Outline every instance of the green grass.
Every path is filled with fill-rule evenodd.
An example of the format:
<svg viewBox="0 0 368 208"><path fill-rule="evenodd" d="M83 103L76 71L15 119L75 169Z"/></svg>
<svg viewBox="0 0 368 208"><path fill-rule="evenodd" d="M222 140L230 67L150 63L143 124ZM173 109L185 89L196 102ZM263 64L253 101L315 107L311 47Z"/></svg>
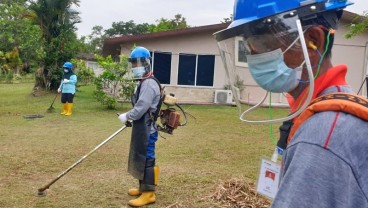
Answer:
<svg viewBox="0 0 368 208"><path fill-rule="evenodd" d="M45 207L77 207L81 208L98 207L125 207L131 197L126 194L128 189L137 185L137 181L126 172L131 129L125 130L86 159L58 181L51 186L46 197L36 197L37 189L45 185L121 127L121 122L117 119L116 112L124 112L130 109L130 104L119 105L117 110L113 111L106 110L92 98L93 85L81 87L76 95L73 115L69 117L60 115L61 106L59 96L53 106L56 110L52 113L47 113L55 94L47 94L41 97L33 97L31 94L33 83L22 84L0 84L0 207L14 208ZM175 130L173 135L162 134L167 139L159 138L156 149L156 163L161 168L159 183L157 190L157 202L149 207L166 207L176 203L183 207L222 207L205 199L213 193L219 184L232 178L244 178L255 183L258 172L260 157L264 155L271 156L274 147L270 139L268 125L254 125L244 124L238 121L237 107L186 105L182 107L197 119L190 118L188 125ZM272 112L274 117L287 114L286 109L277 109ZM42 114L44 118L32 119L22 118L28 114ZM253 117L268 115L268 109L259 109ZM278 137L278 125L274 125L273 134Z"/></svg>

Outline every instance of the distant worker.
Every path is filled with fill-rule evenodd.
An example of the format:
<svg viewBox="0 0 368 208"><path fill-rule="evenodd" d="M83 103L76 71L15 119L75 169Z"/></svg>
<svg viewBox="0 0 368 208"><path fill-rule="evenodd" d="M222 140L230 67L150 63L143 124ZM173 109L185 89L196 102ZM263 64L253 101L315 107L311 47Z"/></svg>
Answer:
<svg viewBox="0 0 368 208"><path fill-rule="evenodd" d="M258 85L269 93L288 93L291 113L285 118L256 121L245 120L244 115L251 111L244 111L240 117L244 122L255 123L266 123L283 122L282 135L277 148L282 154L281 178L278 190L272 203L273 208L368 208L368 149L368 115L367 111L368 103L366 99L356 95L346 81L347 65L332 65L331 54L335 33L344 8L352 3L345 0L286 0L235 0L233 22L224 30L220 31L215 34L231 87L235 94L240 92L232 80L236 80L236 76L245 77L244 70L240 70L233 64L236 56L234 48L236 41L242 40L250 74Z"/></svg>
<svg viewBox="0 0 368 208"><path fill-rule="evenodd" d="M133 106L133 108L126 113L120 114L119 119L125 124L128 122L132 121L132 131L128 165L128 172L135 178L139 180L139 187L129 189L128 194L132 196L138 196L138 198L129 201L128 204L131 206L138 207L156 202L155 187L157 184L159 171L159 167L155 165L155 142L157 141L158 135L157 126L154 119L154 116L157 112L160 99L160 84L154 76L151 67L151 58L150 53L145 47L137 47L130 53L129 63L134 78L139 82L131 101Z"/></svg>
<svg viewBox="0 0 368 208"><path fill-rule="evenodd" d="M62 110L61 115L69 116L72 115L73 101L76 91L77 76L74 74L73 69L73 64L70 62L65 62L63 66L64 73L62 78L61 83L58 89L58 93L62 92L61 96Z"/></svg>

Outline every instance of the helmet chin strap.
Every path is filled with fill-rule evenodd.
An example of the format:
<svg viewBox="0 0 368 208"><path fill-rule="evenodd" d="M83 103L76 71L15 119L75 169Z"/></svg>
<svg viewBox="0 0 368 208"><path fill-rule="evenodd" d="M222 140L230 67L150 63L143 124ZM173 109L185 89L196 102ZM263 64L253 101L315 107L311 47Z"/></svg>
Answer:
<svg viewBox="0 0 368 208"><path fill-rule="evenodd" d="M305 101L301 107L296 111L290 115L286 117L277 119L269 120L247 120L243 117L247 114L259 107L265 101L268 94L268 91L262 100L259 103L245 111L240 115L240 120L246 123L258 124L273 123L277 123L282 122L293 119L299 115L304 111L311 101L314 90L314 77L309 57L303 31L302 28L301 23L299 19L297 19L296 22L298 32L301 43L303 54L305 58L305 63L307 67L307 69L309 80L309 88L308 95Z"/></svg>

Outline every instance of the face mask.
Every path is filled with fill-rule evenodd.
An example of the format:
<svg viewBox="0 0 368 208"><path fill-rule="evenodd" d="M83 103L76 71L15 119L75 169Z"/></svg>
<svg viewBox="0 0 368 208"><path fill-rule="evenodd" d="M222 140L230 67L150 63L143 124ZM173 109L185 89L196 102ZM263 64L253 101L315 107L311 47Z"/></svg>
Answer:
<svg viewBox="0 0 368 208"><path fill-rule="evenodd" d="M294 69L289 68L285 63L283 59L283 54L280 48L270 52L260 54L252 55L246 55L249 68L251 74L253 78L259 86L268 91L278 93L287 92L291 91L297 87L301 76L302 67L300 66ZM305 63L303 61L302 65Z"/></svg>
<svg viewBox="0 0 368 208"><path fill-rule="evenodd" d="M64 72L67 73L70 71L68 69L64 69Z"/></svg>
<svg viewBox="0 0 368 208"><path fill-rule="evenodd" d="M136 67L132 69L133 73L133 78L140 79L138 78L142 78L145 73L145 68L143 67Z"/></svg>

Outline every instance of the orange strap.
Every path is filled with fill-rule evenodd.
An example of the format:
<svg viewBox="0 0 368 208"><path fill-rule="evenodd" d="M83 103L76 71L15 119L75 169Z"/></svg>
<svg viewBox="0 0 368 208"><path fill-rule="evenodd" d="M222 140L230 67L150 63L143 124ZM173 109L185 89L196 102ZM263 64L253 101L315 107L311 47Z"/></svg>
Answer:
<svg viewBox="0 0 368 208"><path fill-rule="evenodd" d="M290 132L287 143L289 144L297 129L310 117L314 114L319 112L326 111L340 111L351 114L364 120L368 122L368 100L360 96L355 95L346 93L334 93L330 94L326 94L313 100L307 108L307 109L303 111L300 115L295 121L293 126Z"/></svg>

